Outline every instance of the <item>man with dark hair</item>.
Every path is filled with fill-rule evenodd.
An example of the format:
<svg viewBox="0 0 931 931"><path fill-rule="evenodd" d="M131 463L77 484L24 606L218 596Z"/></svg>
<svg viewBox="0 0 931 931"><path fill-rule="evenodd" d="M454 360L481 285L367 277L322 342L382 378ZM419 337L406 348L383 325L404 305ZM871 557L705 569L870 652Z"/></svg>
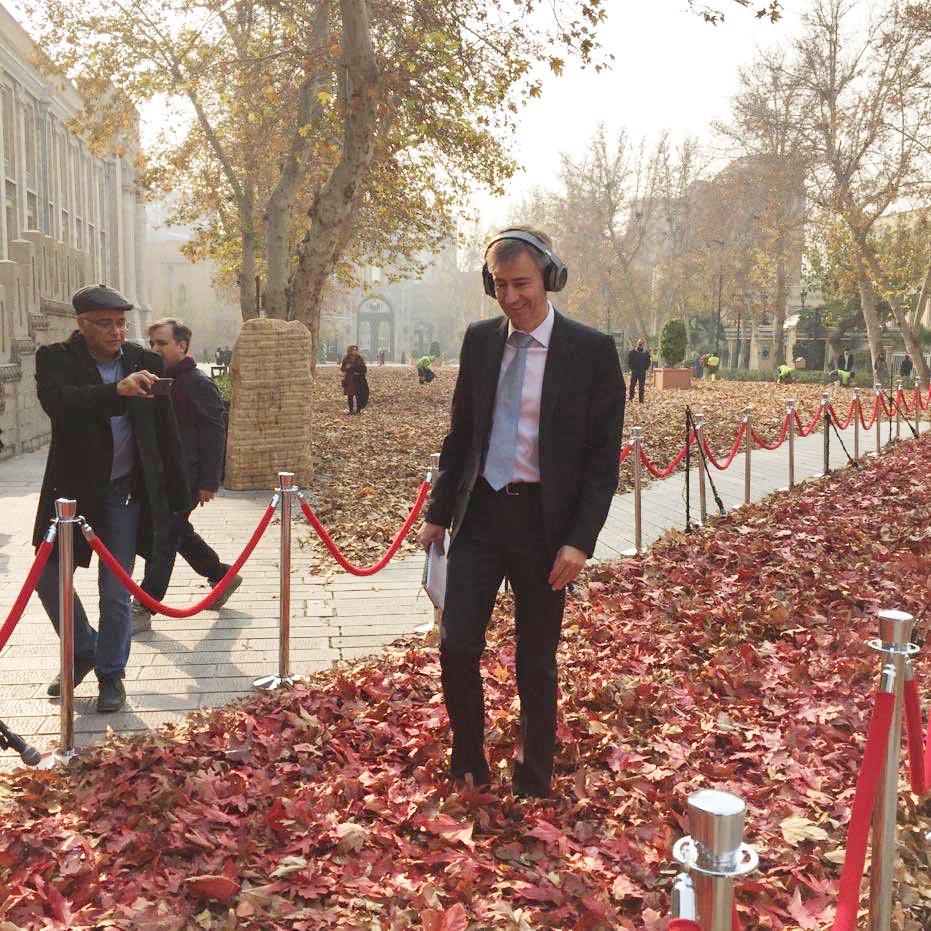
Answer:
<svg viewBox="0 0 931 931"><path fill-rule="evenodd" d="M34 545L40 544L54 515L54 499L64 496L77 499L77 509L126 571L131 574L136 553L148 554L153 538L188 497L177 427L169 397L155 397L152 390L162 371L161 357L125 340L127 327L126 314L133 306L117 291L101 285L79 289L72 298L78 328L67 341L40 347L35 355L38 399L51 420L52 436L34 532ZM117 712L126 700L122 681L131 646L130 595L104 566L99 567L100 618L98 632L91 627L79 598L74 598L74 681L76 686L94 669L99 682L98 712ZM59 622L58 552L48 561L37 586L38 594L57 631ZM88 567L92 553L81 534L74 535L74 564ZM56 677L47 690L53 698L60 694L60 677Z"/></svg>
<svg viewBox="0 0 931 931"><path fill-rule="evenodd" d="M521 745L514 770L514 791L521 797L546 797L551 790L557 704L557 649L567 589L593 551L616 489L625 388L613 339L559 314L547 299L547 291L561 291L568 275L545 234L522 228L503 230L488 246L483 276L486 293L496 298L505 316L471 324L464 337L448 435L445 439L420 541L442 553L447 527L451 535L440 647L442 683L453 734L451 772L454 779L475 785L488 785L491 775L484 749L484 713L480 665L486 630L501 581L507 576L515 597L517 683L521 706Z"/></svg>
<svg viewBox="0 0 931 931"><path fill-rule="evenodd" d="M639 386L638 400L641 405L644 400L646 375L652 363L650 350L646 347L643 339L639 339L636 347L628 353L628 367L630 375L629 396L630 401L634 401L635 386Z"/></svg>
<svg viewBox="0 0 931 931"><path fill-rule="evenodd" d="M226 413L220 393L214 382L198 369L195 361L189 354L192 332L188 326L173 317L154 321L148 328L150 347L161 356L168 377L173 378L172 395L180 431L181 443L188 484L194 495L174 515L157 539L151 558L147 560L145 574L141 587L149 595L160 602L165 597L177 554L181 555L195 571L214 587L230 569L192 527L189 517L195 507L205 505L215 497L222 477L226 436ZM151 630L151 612L138 602L133 603L133 634ZM236 575L227 590L212 604L215 609L222 607L241 584L241 577Z"/></svg>

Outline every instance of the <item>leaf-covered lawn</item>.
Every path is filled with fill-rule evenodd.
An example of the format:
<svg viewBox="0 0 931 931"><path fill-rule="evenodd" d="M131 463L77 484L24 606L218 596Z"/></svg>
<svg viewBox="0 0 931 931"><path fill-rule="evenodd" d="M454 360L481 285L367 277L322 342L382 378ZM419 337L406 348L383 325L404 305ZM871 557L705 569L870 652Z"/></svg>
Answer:
<svg viewBox="0 0 931 931"><path fill-rule="evenodd" d="M437 379L429 385L419 386L414 368L370 366L371 401L361 416L348 416L336 366L320 366L317 370L313 407L314 479L310 490L313 507L342 550L357 563L367 565L380 556L403 522L423 481L431 453L438 452L448 427L450 406L457 370L449 367L437 369ZM706 435L720 458L729 450L746 404L754 405L757 430L766 440L776 439L784 417L787 398L796 398L805 424L817 408L823 387L816 385L779 386L765 383L699 382L692 390L659 392L648 388L645 405L628 404L624 436L626 442L632 426L643 425L646 452L657 465L665 467L685 442L685 406L707 413ZM312 565L326 570L334 564L311 531L304 532ZM832 394L840 416L845 414L853 392L837 388ZM631 487L630 461L621 469L621 491ZM416 550L413 534L401 550L402 555Z"/></svg>
<svg viewBox="0 0 931 931"><path fill-rule="evenodd" d="M280 929L664 929L673 873L671 845L685 830L683 813L688 792L709 785L737 792L749 802L748 838L761 852L761 870L739 886L740 909L748 928L827 928L831 917L878 659L863 642L876 632L874 611L896 605L926 621L931 590L931 437L901 446L861 472L847 471L721 521L710 534L674 535L642 560L601 567L578 588L567 611L562 647L558 769L553 800L533 803L512 799L506 772L517 741L512 635L505 602L499 605L484 663L489 747L496 780L491 792L457 794L444 780L448 736L435 647L401 644L381 658L316 678L308 689L252 698L232 708L196 715L188 724L138 739L115 739L83 756L71 776L28 771L8 780L0 837L0 928ZM931 828L931 806L908 795L904 780L900 808L902 852L896 922L905 931L931 927L931 877L924 833ZM916 661L926 699L930 656Z"/></svg>

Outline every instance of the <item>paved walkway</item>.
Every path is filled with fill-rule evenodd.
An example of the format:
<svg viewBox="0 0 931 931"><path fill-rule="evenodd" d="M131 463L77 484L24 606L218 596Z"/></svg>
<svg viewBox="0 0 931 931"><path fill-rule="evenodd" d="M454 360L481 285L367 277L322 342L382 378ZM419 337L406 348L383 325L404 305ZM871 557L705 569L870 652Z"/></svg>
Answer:
<svg viewBox="0 0 931 931"><path fill-rule="evenodd" d="M245 569L245 583L225 608L182 620L156 618L153 631L134 640L126 681L128 707L116 715L95 713L96 681L92 675L76 691L76 742L82 745L100 738L109 727L121 732L141 731L180 718L193 709L223 704L250 693L254 677L277 671L278 597L278 524L276 519ZM291 657L294 673L327 669L335 662L375 652L397 637L430 630L433 609L419 588L423 558L414 555L393 563L375 577L359 579L340 571L311 575L300 542L307 526L298 514L293 535ZM58 669L58 641L36 596L0 657L0 719L41 749L54 745L59 725L59 705L45 696L45 687ZM0 618L5 616L32 562L31 534L46 453L45 449L0 463ZM212 504L196 512L194 523L227 561L233 561L254 528L271 494L223 492ZM684 527L684 473L645 486L643 496L643 544L647 546L669 529ZM594 555L598 560L614 560L633 545L633 498L628 494L617 496ZM786 444L778 451L753 450L751 496L754 501L788 485ZM205 594L206 585L180 559L166 601L181 607ZM796 480L819 474L822 467L822 436L818 434L796 442ZM744 459L741 453L727 472L712 474L727 509L743 502ZM77 571L75 584L93 622L96 617L96 572ZM847 464L846 457L832 434L831 463L835 469ZM875 449L874 433L861 436L861 452ZM697 478L691 474L693 516L698 512ZM11 752L0 755L0 769L19 761ZM852 452L853 427L844 434ZM708 510L715 511L709 487ZM912 436L903 425L903 439Z"/></svg>

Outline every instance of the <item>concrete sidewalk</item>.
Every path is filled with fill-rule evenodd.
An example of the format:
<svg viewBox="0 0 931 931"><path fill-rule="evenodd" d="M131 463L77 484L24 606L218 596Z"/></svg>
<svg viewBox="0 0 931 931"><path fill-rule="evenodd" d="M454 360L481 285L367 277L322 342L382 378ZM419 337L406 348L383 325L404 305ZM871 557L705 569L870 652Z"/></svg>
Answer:
<svg viewBox="0 0 931 931"><path fill-rule="evenodd" d="M223 704L250 693L253 678L277 671L279 523L276 518L243 571L245 582L226 607L184 620L155 617L153 631L134 639L126 680L127 706L120 714L100 715L95 712L96 681L92 675L76 690L76 740L80 744L96 741L110 728L123 733L149 729L163 722L180 720L192 709ZM310 531L296 507L292 551L291 671L311 672L378 650L397 637L429 631L433 622L432 606L420 589L423 558L414 555L392 563L375 577L357 578L341 571L312 575L299 539ZM54 745L59 729L59 703L47 698L45 688L58 670L58 640L36 596L0 656L0 719L41 749ZM0 463L0 619L6 615L33 561L31 535L45 461L45 449ZM195 512L194 524L227 562L235 560L260 518L272 494L223 492L212 504ZM643 499L643 540L646 547L669 529L684 527L684 473L645 485ZM633 545L633 498L628 494L616 496L594 556L599 560L614 560ZM776 451L753 450L751 495L755 501L788 484L786 444ZM184 607L206 594L206 584L179 559L166 602ZM822 435L796 440L796 476L798 481L822 471ZM727 509L742 503L744 466L741 453L726 473L712 472ZM93 624L97 616L96 571L78 570L75 584ZM831 467L845 467L848 459L832 434ZM874 433L861 433L861 453L875 449ZM691 488L693 518L698 518L698 492L694 473ZM18 763L18 757L9 752L0 756L0 769ZM853 427L843 435L852 452ZM709 512L716 512L709 488ZM136 578L141 576L141 561L137 561ZM903 440L912 435L903 425Z"/></svg>

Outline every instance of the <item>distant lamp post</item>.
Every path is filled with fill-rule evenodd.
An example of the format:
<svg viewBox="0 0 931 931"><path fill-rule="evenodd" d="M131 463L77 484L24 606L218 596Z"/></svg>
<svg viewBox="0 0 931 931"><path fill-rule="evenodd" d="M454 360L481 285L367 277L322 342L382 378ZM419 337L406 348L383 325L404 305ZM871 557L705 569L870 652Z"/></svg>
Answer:
<svg viewBox="0 0 931 931"><path fill-rule="evenodd" d="M723 248L726 241L714 239L716 240L707 240L706 243L712 243L719 246L719 264L717 288L717 304L716 317L715 340L715 355L719 357L721 325L722 307L723 275Z"/></svg>

